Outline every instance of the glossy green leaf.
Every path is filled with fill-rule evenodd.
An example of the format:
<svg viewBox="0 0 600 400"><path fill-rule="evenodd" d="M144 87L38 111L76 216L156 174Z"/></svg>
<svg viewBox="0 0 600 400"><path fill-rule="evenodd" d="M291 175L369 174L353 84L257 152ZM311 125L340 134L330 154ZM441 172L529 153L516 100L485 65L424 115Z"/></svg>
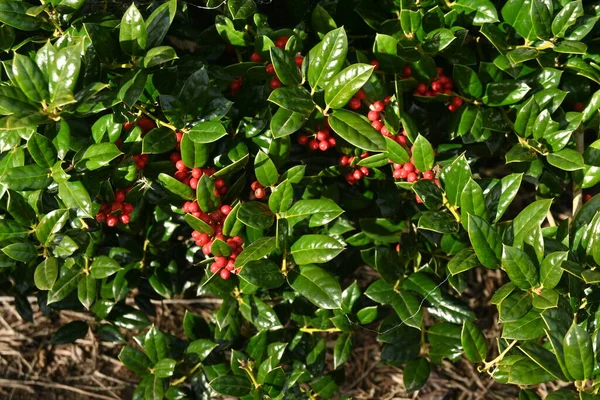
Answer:
<svg viewBox="0 0 600 400"><path fill-rule="evenodd" d="M353 64L340 72L324 85L325 95L325 100L328 108L336 109L344 107L356 93L369 79L373 71L373 66L366 64Z"/></svg>
<svg viewBox="0 0 600 400"><path fill-rule="evenodd" d="M304 235L291 246L291 253L296 263L300 265L307 264L318 264L327 262L331 260L341 253L344 249L344 245L337 240L329 236L323 235Z"/></svg>
<svg viewBox="0 0 600 400"><path fill-rule="evenodd" d="M58 276L58 260L53 257L46 258L36 267L34 275L34 281L37 288L41 290L50 290L55 282Z"/></svg>
<svg viewBox="0 0 600 400"><path fill-rule="evenodd" d="M248 394L252 388L252 384L248 378L244 376L234 375L224 375L218 377L210 382L210 387L215 391L220 394L229 396L240 397L244 396Z"/></svg>
<svg viewBox="0 0 600 400"><path fill-rule="evenodd" d="M582 327L573 322L563 340L563 345L566 368L573 379L578 380L586 379L592 376L594 365L594 354L592 346L592 341L587 331Z"/></svg>
<svg viewBox="0 0 600 400"><path fill-rule="evenodd" d="M256 156L254 163L256 177L259 183L264 186L272 186L276 184L279 176L275 165L268 155L263 152L264 151L259 151Z"/></svg>
<svg viewBox="0 0 600 400"><path fill-rule="evenodd" d="M348 43L346 33L342 26L329 32L325 35L322 41L309 52L309 62L307 78L309 83L312 88L322 87L332 79L342 68L345 61L348 50Z"/></svg>
<svg viewBox="0 0 600 400"><path fill-rule="evenodd" d="M112 275L121 269L121 267L118 262L111 258L107 256L100 256L95 258L91 265L91 275L96 279L103 279L108 277Z"/></svg>
<svg viewBox="0 0 600 400"><path fill-rule="evenodd" d="M481 264L488 268L495 269L499 265L502 252L502 242L494 227L478 216L468 214L468 234L474 250Z"/></svg>
<svg viewBox="0 0 600 400"><path fill-rule="evenodd" d="M338 135L349 143L363 150L376 152L383 151L386 147L385 141L383 136L371 126L370 122L364 117L357 113L345 110L336 110L330 115L328 120L332 128Z"/></svg>
<svg viewBox="0 0 600 400"><path fill-rule="evenodd" d="M421 171L425 171L433 169L434 161L435 157L433 149L429 141L423 136L419 135L416 139L412 148L412 155L414 164L417 169Z"/></svg>
<svg viewBox="0 0 600 400"><path fill-rule="evenodd" d="M194 125L188 134L190 139L194 142L202 144L214 142L228 134L223 124L217 121L206 121Z"/></svg>
<svg viewBox="0 0 600 400"><path fill-rule="evenodd" d="M487 340L479 328L471 322L464 322L461 333L461 341L466 357L473 362L481 362L485 360L488 349Z"/></svg>
<svg viewBox="0 0 600 400"><path fill-rule="evenodd" d="M461 195L472 176L470 167L464 154L461 154L451 165L444 169L442 176L444 187L448 201L453 205L460 206L461 204Z"/></svg>
<svg viewBox="0 0 600 400"><path fill-rule="evenodd" d="M249 227L257 229L268 229L273 225L275 217L266 204L255 201L243 203L238 212L237 217L240 221Z"/></svg>
<svg viewBox="0 0 600 400"><path fill-rule="evenodd" d="M83 49L81 45L72 45L64 48L58 51L55 57L54 62L50 68L49 83L50 101L52 106L57 107L76 102L74 91L80 73L81 65L81 57Z"/></svg>
<svg viewBox="0 0 600 400"><path fill-rule="evenodd" d="M126 54L133 56L140 56L146 48L148 35L145 23L143 17L137 8L135 4L132 4L124 14L121 21L119 33L119 40L121 48Z"/></svg>
<svg viewBox="0 0 600 400"><path fill-rule="evenodd" d="M525 97L530 90L530 88L526 83L517 81L502 81L500 82L489 83L486 87L485 94L482 100L487 105L493 107L503 106L513 104L518 102Z"/></svg>
<svg viewBox="0 0 600 400"><path fill-rule="evenodd" d="M453 4L453 8L458 10L470 16L473 15L473 25L480 26L485 23L491 23L498 22L498 15L495 7L490 0L458 0Z"/></svg>
<svg viewBox="0 0 600 400"><path fill-rule="evenodd" d="M96 299L97 287L96 280L90 275L85 275L79 280L78 287L78 298L81 303L86 309L90 309L90 308Z"/></svg>
<svg viewBox="0 0 600 400"><path fill-rule="evenodd" d="M323 269L315 265L309 264L299 266L289 271L287 278L291 287L314 304L319 307L327 309L335 309L341 307L341 302L342 292L340 287L338 281Z"/></svg>
<svg viewBox="0 0 600 400"><path fill-rule="evenodd" d="M404 370L403 377L403 382L405 387L408 392L412 392L418 390L423 387L426 383L429 377L430 371L430 365L426 358L420 357L407 363Z"/></svg>
<svg viewBox="0 0 600 400"><path fill-rule="evenodd" d="M271 47L270 50L271 60L278 78L285 85L293 86L297 85L301 82L300 71L294 60L294 57L286 50L275 47Z"/></svg>
<svg viewBox="0 0 600 400"><path fill-rule="evenodd" d="M25 95L31 100L38 103L49 99L48 81L36 63L30 58L21 54L15 53L12 63L12 74L16 83Z"/></svg>
<svg viewBox="0 0 600 400"><path fill-rule="evenodd" d="M538 284L538 273L537 269L525 252L517 248L504 245L502 252L502 265L512 282L519 288L526 290Z"/></svg>

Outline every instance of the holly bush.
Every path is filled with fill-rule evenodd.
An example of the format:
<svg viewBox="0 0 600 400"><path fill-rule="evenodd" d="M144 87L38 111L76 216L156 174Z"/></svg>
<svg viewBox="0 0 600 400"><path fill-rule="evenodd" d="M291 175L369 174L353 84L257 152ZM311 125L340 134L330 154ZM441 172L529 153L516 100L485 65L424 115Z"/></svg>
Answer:
<svg viewBox="0 0 600 400"><path fill-rule="evenodd" d="M101 341L125 344L118 358L141 379L134 399L209 398L218 394L243 398L312 399L333 397L341 386L357 331L375 331L381 346L381 362L403 367L406 390L414 391L426 384L432 365L465 357L498 382L522 386L521 399L539 398L525 386L559 380L572 385L548 395L547 399L593 399L600 388L600 195L593 196L600 181L600 35L600 2L557 0L290 1L265 4L251 0L118 2L74 0L0 0L0 44L2 67L0 90L0 267L2 292L15 296L18 312L26 320L33 318L28 296L36 296L41 311L49 315L65 309L86 310L96 320L72 322L56 330L55 343L74 341L91 331ZM151 299L209 296L223 301L210 318L186 312L180 336L153 327ZM501 336L485 338L476 308L475 270L501 269L505 282L489 300L498 311Z"/></svg>

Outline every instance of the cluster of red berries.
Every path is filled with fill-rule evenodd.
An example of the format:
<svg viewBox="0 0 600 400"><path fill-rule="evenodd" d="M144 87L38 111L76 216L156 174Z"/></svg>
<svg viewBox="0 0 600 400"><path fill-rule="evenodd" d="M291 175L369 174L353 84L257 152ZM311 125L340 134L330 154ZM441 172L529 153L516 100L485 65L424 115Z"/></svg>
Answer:
<svg viewBox="0 0 600 400"><path fill-rule="evenodd" d="M307 145L309 149L315 151L317 150L326 151L330 148L335 147L336 143L335 137L331 136L331 130L326 120L325 126L317 131L318 132L311 137L305 134L302 134L298 136L297 140L300 145Z"/></svg>
<svg viewBox="0 0 600 400"><path fill-rule="evenodd" d="M140 154L132 157L136 166L137 169L139 170L143 169L146 165L148 161L148 155L146 154Z"/></svg>
<svg viewBox="0 0 600 400"><path fill-rule="evenodd" d="M419 180L435 180L435 176L434 172L430 170L422 172L417 169L412 162L407 162L409 163L403 164L393 163L394 172L393 173L393 177L396 179L404 179L410 183L415 182Z"/></svg>
<svg viewBox="0 0 600 400"><path fill-rule="evenodd" d="M124 127L125 131L129 131L135 127L135 126L139 126L141 128L142 132L142 136L143 136L148 132L156 127L156 126L155 122L151 119L145 116L142 116L135 121L130 123L128 122L124 124Z"/></svg>
<svg viewBox="0 0 600 400"><path fill-rule="evenodd" d="M214 240L220 240L225 242L231 249L231 254L227 257L215 257L210 269L212 273L219 273L221 278L227 280L232 273L236 274L240 271L237 271L234 264L238 254L242 251L243 239L239 236L226 239L222 232L224 222L231 211L231 205L222 205L219 210L210 213L206 213L201 210L197 202L185 202L182 207L183 212L190 214L208 224L212 229L214 234L211 238L210 234L193 231L191 236L197 246L201 247L202 253L208 256L212 254L212 247Z"/></svg>
<svg viewBox="0 0 600 400"><path fill-rule="evenodd" d="M453 95L453 79L445 75L442 68L438 67L437 70L437 79L432 82L429 87L424 83L419 83L415 91L415 95L434 97L441 94L448 95ZM454 112L463 105L463 100L459 97L454 97L448 107L448 111Z"/></svg>
<svg viewBox="0 0 600 400"><path fill-rule="evenodd" d="M265 197L266 195L266 190L264 186L257 181L253 181L251 185L251 189L254 191L254 195L257 199L261 199Z"/></svg>
<svg viewBox="0 0 600 400"><path fill-rule="evenodd" d="M201 168L188 168L183 161L179 152L172 152L169 159L174 163L177 170L173 176L179 181L190 187L191 189L196 190L199 181L203 175L212 176L216 171L216 169L211 167ZM228 189L223 178L218 178L214 180L215 188L214 196L218 196L226 194ZM178 148L183 134L177 131Z"/></svg>
<svg viewBox="0 0 600 400"><path fill-rule="evenodd" d="M120 221L123 225L127 225L130 221L130 215L134 210L134 206L129 203L124 203L128 189L124 190L117 190L115 193L115 198L113 204L106 203L102 204L99 211L95 217L96 221L101 224L105 223L110 227L115 227Z"/></svg>
<svg viewBox="0 0 600 400"><path fill-rule="evenodd" d="M342 167L348 167L350 170L345 175L346 180L351 186L359 181L365 176L369 176L370 172L369 168L364 166L360 166L356 165L356 157L352 156L347 156L345 155L341 157L339 162ZM363 159L369 156L369 152L365 152L360 155L360 159Z"/></svg>

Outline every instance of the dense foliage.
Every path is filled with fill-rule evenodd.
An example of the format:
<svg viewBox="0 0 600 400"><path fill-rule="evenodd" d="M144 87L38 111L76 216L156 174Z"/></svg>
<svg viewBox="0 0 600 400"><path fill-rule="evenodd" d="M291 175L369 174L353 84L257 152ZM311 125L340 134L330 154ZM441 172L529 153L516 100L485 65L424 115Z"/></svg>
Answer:
<svg viewBox="0 0 600 400"><path fill-rule="evenodd" d="M383 362L404 367L405 386L412 392L425 385L432 364L466 357L499 382L524 386L561 379L574 385L549 395L547 399L592 399L600 388L600 195L593 196L600 181L600 90L600 2L557 0L356 1L292 1L258 5L252 0L194 2L150 1L124 5L105 1L49 0L34 4L16 0L0 0L0 208L1 290L14 296L22 318L32 318L27 296L35 295L44 314L87 309L97 322L76 321L58 329L53 341L64 344L92 332L99 340L124 343L132 330L137 345L124 346L119 359L141 378L135 399L211 398L215 393L245 398L329 398L337 394L358 329L378 330ZM474 268L503 269L507 283L492 296L503 328L495 359L468 300ZM188 312L180 338L151 327L152 299L214 295L223 301L210 320ZM381 277L373 282L360 274L366 264ZM521 399L538 399L533 390L521 389Z"/></svg>

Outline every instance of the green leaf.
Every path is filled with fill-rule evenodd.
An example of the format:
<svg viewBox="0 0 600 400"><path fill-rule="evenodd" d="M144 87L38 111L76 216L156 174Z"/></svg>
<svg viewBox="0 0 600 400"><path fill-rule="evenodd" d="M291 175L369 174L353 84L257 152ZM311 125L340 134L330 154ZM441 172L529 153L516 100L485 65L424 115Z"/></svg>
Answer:
<svg viewBox="0 0 600 400"><path fill-rule="evenodd" d="M219 34L225 41L234 46L247 46L251 44L251 39L248 33L244 30L240 31L235 29L234 24L232 20L226 17L218 14L215 18L215 22L216 28Z"/></svg>
<svg viewBox="0 0 600 400"><path fill-rule="evenodd" d="M149 370L152 366L151 362L145 354L138 350L131 347L125 346L121 351L118 357L121 362L129 369L139 376L143 377L149 374Z"/></svg>
<svg viewBox="0 0 600 400"><path fill-rule="evenodd" d="M34 275L34 281L37 288L41 290L50 290L54 284L58 276L58 260L53 257L49 257L44 259L36 268Z"/></svg>
<svg viewBox="0 0 600 400"><path fill-rule="evenodd" d="M242 251L235 260L235 264L236 268L242 268L248 263L252 261L259 260L268 255L276 249L276 241L275 237L262 237L255 240Z"/></svg>
<svg viewBox="0 0 600 400"><path fill-rule="evenodd" d="M583 380L591 377L594 369L594 353L591 339L586 329L573 322L566 334L563 340L564 357L567 370L574 380Z"/></svg>
<svg viewBox="0 0 600 400"><path fill-rule="evenodd" d="M552 199L548 199L544 200L539 200L532 203L522 210L512 223L512 241L513 245L521 246L520 245L527 234L536 227L540 226L546 217L548 211L552 203Z"/></svg>
<svg viewBox="0 0 600 400"><path fill-rule="evenodd" d="M279 268L273 261L267 259L263 260L250 261L244 264L244 266L238 276L242 279L260 288L269 289L273 289L279 287L283 284L284 280Z"/></svg>
<svg viewBox="0 0 600 400"><path fill-rule="evenodd" d="M409 10L403 8L400 12L400 18L401 26L403 31L406 36L413 35L418 31L421 26L422 22L422 18L421 14L417 11Z"/></svg>
<svg viewBox="0 0 600 400"><path fill-rule="evenodd" d="M69 220L69 214L68 210L62 209L57 209L52 211L47 214L42 218L37 226L36 231L36 235L39 241L44 244L48 244L53 235L61 230Z"/></svg>
<svg viewBox="0 0 600 400"><path fill-rule="evenodd" d="M488 349L487 340L479 328L471 322L464 322L461 333L461 341L466 357L472 362L478 363L484 361L486 357Z"/></svg>
<svg viewBox="0 0 600 400"><path fill-rule="evenodd" d="M472 176L470 167L464 154L461 154L451 165L444 169L442 176L444 187L448 201L453 205L460 206L461 204L461 194Z"/></svg>
<svg viewBox="0 0 600 400"><path fill-rule="evenodd" d="M4 86L0 86L0 111L3 115L20 114L25 111L30 112L35 112L37 108L31 103L25 95L18 87Z"/></svg>
<svg viewBox="0 0 600 400"><path fill-rule="evenodd" d="M42 19L27 14L27 12L33 5L20 0L3 0L0 4L0 22L22 31L33 31L39 28L43 21Z"/></svg>
<svg viewBox="0 0 600 400"><path fill-rule="evenodd" d="M499 265L502 252L502 242L494 227L481 218L475 215L468 214L468 234L474 250L481 264L487 268L494 269Z"/></svg>
<svg viewBox="0 0 600 400"><path fill-rule="evenodd" d="M502 16L505 22L512 26L521 37L530 40L534 40L536 37L533 30L532 22L530 13L531 11L531 0L510 0L506 2L501 11Z"/></svg>
<svg viewBox="0 0 600 400"><path fill-rule="evenodd" d="M92 204L89 193L80 181L65 181L58 184L58 195L65 205L70 208L76 209L79 216L91 217L92 213Z"/></svg>
<svg viewBox="0 0 600 400"><path fill-rule="evenodd" d="M177 0L168 0L163 4L156 8L152 14L148 18L145 23L147 35L146 47L151 49L161 44L168 31L177 11Z"/></svg>
<svg viewBox="0 0 600 400"><path fill-rule="evenodd" d="M324 225L332 221L344 212L335 202L329 199L324 198L322 199L300 200L293 204L291 208L280 216L288 220L290 227L303 220L310 217L309 223L309 227L316 227Z"/></svg>
<svg viewBox="0 0 600 400"><path fill-rule="evenodd" d="M423 322L423 316L421 307L421 303L416 296L405 290L398 290L392 300L392 306L404 324L417 329L421 329Z"/></svg>
<svg viewBox="0 0 600 400"><path fill-rule="evenodd" d="M387 151L385 154L387 158L391 159L394 163L405 164L410 162L410 156L404 147L398 143L394 140L388 137L385 137Z"/></svg>
<svg viewBox="0 0 600 400"><path fill-rule="evenodd" d="M447 266L449 271L452 275L456 275L460 273L474 268L479 265L478 259L474 251L470 247L462 250L458 253L449 261Z"/></svg>
<svg viewBox="0 0 600 400"><path fill-rule="evenodd" d="M73 92L79 77L81 66L82 45L75 45L66 47L58 51L55 57L54 63L50 66L49 84L50 98L50 102L53 107L57 107L76 102Z"/></svg>
<svg viewBox="0 0 600 400"><path fill-rule="evenodd" d="M344 107L356 93L369 79L373 71L374 67L368 64L353 64L340 72L324 85L325 95L325 100L328 108L336 109Z"/></svg>
<svg viewBox="0 0 600 400"><path fill-rule="evenodd" d="M563 274L563 270L561 266L563 262L567 260L568 252L555 252L548 255L542 262L540 268L540 283L542 283L544 288L552 289L558 284Z"/></svg>
<svg viewBox="0 0 600 400"><path fill-rule="evenodd" d="M152 368L154 375L158 378L167 378L172 376L176 365L176 361L170 358L163 358L156 363Z"/></svg>
<svg viewBox="0 0 600 400"><path fill-rule="evenodd" d="M457 0L453 5L452 9L456 9L468 15L474 14L473 19L473 25L480 26L486 23L491 23L498 22L498 15L495 7L490 0Z"/></svg>
<svg viewBox="0 0 600 400"><path fill-rule="evenodd" d="M187 185L168 175L164 173L160 173L158 177L158 181L170 192L177 195L182 198L188 200L194 200L196 197L194 191Z"/></svg>
<svg viewBox="0 0 600 400"><path fill-rule="evenodd" d="M289 283L292 288L311 302L318 307L326 309L336 309L341 307L342 293L338 281L323 269L315 265L307 264L309 265L301 265L289 271L287 278Z"/></svg>
<svg viewBox="0 0 600 400"><path fill-rule="evenodd" d="M538 272L535 266L526 253L519 249L514 247L504 245L502 253L502 266L507 273L511 281L518 287L522 289L527 290L538 284Z"/></svg>
<svg viewBox="0 0 600 400"><path fill-rule="evenodd" d="M270 47L270 54L274 69L280 81L285 85L294 86L300 84L301 80L300 71L296 64L293 56L286 50L275 47Z"/></svg>
<svg viewBox="0 0 600 400"><path fill-rule="evenodd" d="M4 175L0 175L0 183L4 184L10 189L18 191L23 190L31 190L46 189L52 181L49 170L40 166L32 164L33 165L29 165L18 167L14 167L7 170Z"/></svg>
<svg viewBox="0 0 600 400"><path fill-rule="evenodd" d="M131 56L138 56L143 54L143 52L146 48L148 36L145 23L143 17L137 8L133 2L124 14L121 20L119 35L119 40L122 51Z"/></svg>
<svg viewBox="0 0 600 400"><path fill-rule="evenodd" d="M51 304L62 300L70 294L74 290L77 288L78 282L81 274L77 271L71 270L67 270L65 274L64 272L54 284L52 288L48 294L47 304Z"/></svg>
<svg viewBox="0 0 600 400"><path fill-rule="evenodd" d="M311 25L314 31L318 33L320 40L326 34L337 27L335 20L331 17L329 13L318 3L313 10L311 17Z"/></svg>
<svg viewBox="0 0 600 400"><path fill-rule="evenodd" d="M567 171L574 171L579 170L584 168L584 160L582 155L578 152L572 149L565 148L555 153L551 153L547 155L547 159L548 163L562 170Z"/></svg>
<svg viewBox="0 0 600 400"><path fill-rule="evenodd" d="M503 106L513 104L518 102L525 97L531 88L525 83L521 81L503 81L490 83L486 87L485 95L482 100L487 105L493 107Z"/></svg>
<svg viewBox="0 0 600 400"><path fill-rule="evenodd" d="M220 394L228 396L241 397L247 395L252 390L252 385L250 381L246 376L236 375L224 375L218 377L210 382L210 387L215 391Z"/></svg>
<svg viewBox="0 0 600 400"><path fill-rule="evenodd" d="M172 47L168 46L162 46L158 47L154 47L149 50L144 58L144 68L151 68L157 66L166 62L174 60L178 58L176 51Z"/></svg>
<svg viewBox="0 0 600 400"><path fill-rule="evenodd" d="M144 136L142 143L142 154L157 154L166 152L174 149L177 144L176 134L171 129L163 127L153 129Z"/></svg>
<svg viewBox="0 0 600 400"><path fill-rule="evenodd" d="M470 214L481 218L487 221L488 219L487 211L483 191L479 185L471 178L470 178L463 190L460 203L461 207L461 215ZM461 221L464 227L468 232L468 218L462 218Z"/></svg>
<svg viewBox="0 0 600 400"><path fill-rule="evenodd" d="M441 207L443 200L442 192L436 184L431 180L423 179L416 182L412 185L412 189L419 197L425 206L430 210L437 210Z"/></svg>
<svg viewBox="0 0 600 400"><path fill-rule="evenodd" d="M189 344L187 348L186 352L195 354L199 357L199 361L203 361L214 349L219 346L215 343L206 339L197 339Z"/></svg>
<svg viewBox="0 0 600 400"><path fill-rule="evenodd" d="M452 31L448 29L444 28L440 28L432 31L427 34L425 40L422 45L423 49L426 53L435 54L440 52L449 46L456 39Z"/></svg>
<svg viewBox="0 0 600 400"><path fill-rule="evenodd" d="M256 11L256 3L252 0L230 0L227 4L232 16L234 20L241 19L246 19L252 16Z"/></svg>
<svg viewBox="0 0 600 400"><path fill-rule="evenodd" d="M15 53L12 63L12 71L13 79L25 95L31 100L38 103L49 99L48 81L36 63L29 57Z"/></svg>
<svg viewBox="0 0 600 400"><path fill-rule="evenodd" d="M88 311L96 299L97 287L96 280L90 275L85 275L79 280L78 287L78 298L81 303Z"/></svg>
<svg viewBox="0 0 600 400"><path fill-rule="evenodd" d="M197 124L193 126L188 134L190 138L193 142L203 144L208 143L212 143L223 137L227 135L227 131L221 122L215 121L205 121Z"/></svg>
<svg viewBox="0 0 600 400"><path fill-rule="evenodd" d="M334 349L333 359L334 361L334 369L336 369L341 365L347 362L351 355L353 346L352 341L352 334L348 332L344 332L338 336Z"/></svg>
<svg viewBox="0 0 600 400"><path fill-rule="evenodd" d="M345 61L348 50L348 45L346 33L343 27L341 27L331 31L325 35L322 41L309 52L309 62L307 78L309 83L312 88L322 87L332 79L342 68Z"/></svg>
<svg viewBox="0 0 600 400"><path fill-rule="evenodd" d="M414 162L416 168L421 171L425 171L430 170L433 168L435 157L433 149L430 143L426 138L419 134L419 135L416 139L412 148L412 155Z"/></svg>
<svg viewBox="0 0 600 400"><path fill-rule="evenodd" d="M279 108L272 117L270 124L270 129L276 139L277 138L288 136L297 131L304 125L308 118L303 114L291 111L283 108Z"/></svg>
<svg viewBox="0 0 600 400"><path fill-rule="evenodd" d="M331 128L342 138L351 144L363 150L367 151L380 152L385 150L386 144L383 136L371 126L370 122L363 116L357 113L345 110L335 110L328 118Z"/></svg>
<svg viewBox="0 0 600 400"><path fill-rule="evenodd" d="M57 152L51 140L50 140L44 136L37 133L33 133L27 142L27 147L30 154L34 160L40 167L49 168L55 164L57 160Z"/></svg>
<svg viewBox="0 0 600 400"><path fill-rule="evenodd" d="M525 340L530 340L538 338L544 335L545 324L538 311L532 309L524 316L515 321L506 322L503 327L502 337L506 339Z"/></svg>
<svg viewBox="0 0 600 400"><path fill-rule="evenodd" d="M268 229L273 225L275 217L266 204L255 201L243 203L238 212L237 217L244 225L257 229Z"/></svg>
<svg viewBox="0 0 600 400"><path fill-rule="evenodd" d="M0 242L15 239L25 239L29 235L30 231L27 227L21 225L15 221L7 219L2 219L0 222Z"/></svg>
<svg viewBox="0 0 600 400"><path fill-rule="evenodd" d="M418 226L419 229L428 230L444 234L451 234L457 232L459 228L455 219L453 216L446 212L440 211L428 211L423 213L419 219Z"/></svg>
<svg viewBox="0 0 600 400"><path fill-rule="evenodd" d="M517 321L528 313L532 307L532 296L529 292L516 291L511 293L499 303L500 319L503 322Z"/></svg>
<svg viewBox="0 0 600 400"><path fill-rule="evenodd" d="M403 374L403 382L407 392L412 392L418 390L424 386L427 381L429 377L430 371L430 365L427 359L422 357L420 357L407 363L404 369Z"/></svg>
<svg viewBox="0 0 600 400"><path fill-rule="evenodd" d="M543 0L531 0L531 9L530 14L533 25L534 31L537 37L542 40L549 39L551 35L551 20L552 14Z"/></svg>
<svg viewBox="0 0 600 400"><path fill-rule="evenodd" d="M304 235L291 246L291 253L296 263L300 265L307 264L318 264L327 262L331 260L341 253L344 249L344 245L337 240L329 236L323 235Z"/></svg>
<svg viewBox="0 0 600 400"><path fill-rule="evenodd" d="M273 188L270 196L268 201L269 207L273 213L280 213L284 212L288 210L292 204L294 197L294 190L292 185L289 180L285 180L277 186Z"/></svg>
<svg viewBox="0 0 600 400"><path fill-rule="evenodd" d="M473 98L479 98L483 93L483 87L481 82L479 78L475 72L470 68L466 66L460 65L454 65L453 72L453 79L460 91L466 95ZM472 1L478 1L476 0L469 0ZM454 4L460 4L459 2Z"/></svg>
<svg viewBox="0 0 600 400"><path fill-rule="evenodd" d="M2 252L7 256L14 260L24 263L28 263L34 260L38 257L38 252L36 248L33 244L29 243L14 243L2 248Z"/></svg>
<svg viewBox="0 0 600 400"><path fill-rule="evenodd" d="M133 107L142 94L148 79L148 74L142 69L136 71L132 70L127 73L122 77L117 97L127 105Z"/></svg>
<svg viewBox="0 0 600 400"><path fill-rule="evenodd" d="M256 156L254 164L255 168L255 174L258 181L261 185L266 187L275 185L279 177L276 166L266 153L260 150L259 150Z"/></svg>
<svg viewBox="0 0 600 400"><path fill-rule="evenodd" d="M94 170L106 166L114 159L122 154L123 154L114 143L100 143L96 144L93 144L87 148L80 161L84 162L86 167L90 170Z"/></svg>
<svg viewBox="0 0 600 400"><path fill-rule="evenodd" d="M519 348L522 351L532 360L542 368L551 374L557 379L565 381L569 380L563 374L557 361L557 357L554 353L542 346L533 342L528 342L520 345Z"/></svg>
<svg viewBox="0 0 600 400"><path fill-rule="evenodd" d="M240 312L245 319L250 322L259 330L276 330L282 328L282 326L277 315L271 307L255 296L242 295L240 306Z"/></svg>
<svg viewBox="0 0 600 400"><path fill-rule="evenodd" d="M107 256L99 256L94 258L94 260L91 265L91 275L96 279L103 279L108 277L119 271L121 267L118 262L111 258Z"/></svg>
<svg viewBox="0 0 600 400"><path fill-rule="evenodd" d="M214 211L217 207L219 203L219 198L215 194L215 186L213 180L205 174L203 174L198 183L196 190L196 195L197 201L201 210L206 213Z"/></svg>
<svg viewBox="0 0 600 400"><path fill-rule="evenodd" d="M77 339L83 339L87 334L89 329L88 324L84 321L74 321L62 326L58 330L53 336L50 342L55 345L60 344L74 343Z"/></svg>
<svg viewBox="0 0 600 400"><path fill-rule="evenodd" d="M315 106L309 92L305 89L301 87L282 87L274 90L269 97L268 100L281 107L293 112L307 115L311 113Z"/></svg>

